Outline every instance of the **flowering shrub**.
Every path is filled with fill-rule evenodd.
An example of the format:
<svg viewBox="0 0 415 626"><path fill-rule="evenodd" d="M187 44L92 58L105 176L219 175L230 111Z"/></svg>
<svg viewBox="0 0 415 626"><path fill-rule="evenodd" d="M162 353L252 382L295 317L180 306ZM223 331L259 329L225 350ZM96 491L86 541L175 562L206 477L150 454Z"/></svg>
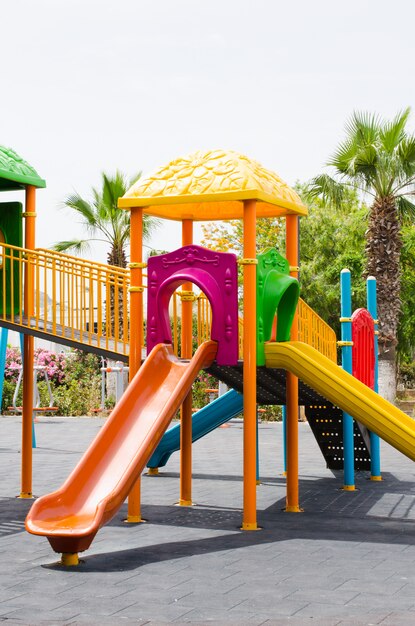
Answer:
<svg viewBox="0 0 415 626"><path fill-rule="evenodd" d="M34 354L34 364L46 367L47 374L50 381L58 385L64 381L65 373L66 358L64 353L54 353L48 350L37 348ZM6 352L5 379L16 384L22 364L21 354L19 348L13 347L7 347ZM39 371L38 376L38 380L44 379L43 373Z"/></svg>
<svg viewBox="0 0 415 626"><path fill-rule="evenodd" d="M22 363L20 351L18 348L11 347L7 347L6 352L5 375L4 373L5 380L16 383L18 378Z"/></svg>
<svg viewBox="0 0 415 626"><path fill-rule="evenodd" d="M50 381L58 385L62 384L65 378L66 356L64 352L54 353L40 348L35 350L34 359L35 364L46 367L47 374ZM37 378L40 380L45 377L43 375L40 371Z"/></svg>
<svg viewBox="0 0 415 626"><path fill-rule="evenodd" d="M57 415L84 415L89 413L100 404L100 364L100 360L97 356L76 350L68 353L55 353L38 347L34 354L34 365L45 366L52 392L54 405L58 407ZM3 387L2 412L6 411L12 406L13 398L22 364L20 349L13 347L7 347L6 354L5 374ZM41 406L48 406L50 401L43 372L39 371L37 377ZM22 406L22 386L20 386L16 406Z"/></svg>

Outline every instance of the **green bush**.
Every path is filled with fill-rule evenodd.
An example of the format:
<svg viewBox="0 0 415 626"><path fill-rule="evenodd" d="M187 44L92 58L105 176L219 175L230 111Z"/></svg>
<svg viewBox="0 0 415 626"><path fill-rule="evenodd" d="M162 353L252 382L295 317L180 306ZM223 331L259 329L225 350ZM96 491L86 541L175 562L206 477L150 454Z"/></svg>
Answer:
<svg viewBox="0 0 415 626"><path fill-rule="evenodd" d="M93 378L88 378L77 380L73 379L58 387L54 391L54 403L58 408L57 415L78 416L91 414L92 409L99 407L101 399L100 394L100 377L96 376Z"/></svg>
<svg viewBox="0 0 415 626"><path fill-rule="evenodd" d="M262 405L258 408L265 409L265 413L260 413L260 419L263 421L278 422L282 421L282 411L281 406L277 405Z"/></svg>
<svg viewBox="0 0 415 626"><path fill-rule="evenodd" d="M402 384L405 389L415 389L415 361L414 361L410 363L401 363L399 367L398 379L398 383Z"/></svg>
<svg viewBox="0 0 415 626"><path fill-rule="evenodd" d="M101 402L101 362L98 356L90 353L86 353L79 350L75 350L69 354L66 361L65 374L62 385L54 386L53 392L54 400L54 405L58 407L57 415L71 415L75 416L91 414L92 410L98 408Z"/></svg>
<svg viewBox="0 0 415 626"><path fill-rule="evenodd" d="M8 412L10 406L12 408L13 401L13 397L15 390L16 382L9 380L6 377L3 382L3 388L2 409L2 413ZM20 389L19 395L17 401L17 406L21 406L22 402L22 390Z"/></svg>
<svg viewBox="0 0 415 626"><path fill-rule="evenodd" d="M36 363L42 358L42 365L47 365L54 406L58 407L57 415L71 415L75 416L91 414L92 410L99 407L101 402L101 362L98 356L77 350L68 353L55 355L47 351L40 350L36 351ZM6 373L3 385L2 413L7 413L12 405L17 382L18 371L21 365L20 353L17 349L8 348L6 364ZM40 396L40 406L48 408L50 401L46 381L39 375L37 385L38 392ZM22 406L22 384L19 390L16 405Z"/></svg>

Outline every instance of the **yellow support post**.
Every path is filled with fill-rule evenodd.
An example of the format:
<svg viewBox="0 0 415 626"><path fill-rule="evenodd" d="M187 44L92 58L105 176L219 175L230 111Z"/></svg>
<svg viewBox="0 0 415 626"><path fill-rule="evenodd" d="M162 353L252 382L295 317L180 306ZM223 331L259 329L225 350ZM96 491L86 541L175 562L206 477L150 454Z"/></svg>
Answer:
<svg viewBox="0 0 415 626"><path fill-rule="evenodd" d="M142 291L135 288L142 287L143 273L142 267L143 255L142 249L143 227L143 209L139 207L133 207L131 210L130 229L131 233L130 240L130 284L131 288L130 295L130 345L129 368L129 380L131 381L141 366L142 348L141 343L143 320L143 295ZM129 495L128 502L128 513L126 523L139 523L143 521L141 515L141 478L139 476Z"/></svg>
<svg viewBox="0 0 415 626"><path fill-rule="evenodd" d="M180 491L179 506L190 506L193 504L192 499L192 391L190 391L183 402L181 409L180 452ZM192 358L192 320L193 304L192 300L183 298L182 303L181 349L181 357L187 359ZM186 219L182 221L182 246L193 245L193 221ZM182 290L186 292L192 292L193 283L183 283Z"/></svg>
<svg viewBox="0 0 415 626"><path fill-rule="evenodd" d="M22 469L20 498L32 498L32 431L33 409L33 376L34 354L34 337L29 335L25 334L24 339L23 372L23 398L22 421ZM25 248L30 250L35 248L36 188L28 184L26 188L25 207ZM33 268L29 256L26 261L24 279L24 309L25 315L28 321L34 312Z"/></svg>
<svg viewBox="0 0 415 626"><path fill-rule="evenodd" d="M244 236L243 251L244 255L243 264L243 301L244 323L243 366L243 394L244 414L243 455L244 478L243 491L243 515L242 530L258 530L256 504L256 442L257 434L256 430L257 420L256 387L256 269L256 200L244 201L244 223L243 228Z"/></svg>
<svg viewBox="0 0 415 626"><path fill-rule="evenodd" d="M298 435L298 378L289 372L287 372L286 378L287 436L287 479L286 512L301 512L299 504L299 477L298 458L299 454ZM286 215L286 257L290 265L290 275L298 279L298 267L299 261L298 242L299 231L298 224L299 217L292 215ZM298 339L298 312L296 312L293 322L290 339L294 341Z"/></svg>
<svg viewBox="0 0 415 626"><path fill-rule="evenodd" d="M79 558L78 553L62 553L61 560L61 565L68 567L78 566L79 564Z"/></svg>

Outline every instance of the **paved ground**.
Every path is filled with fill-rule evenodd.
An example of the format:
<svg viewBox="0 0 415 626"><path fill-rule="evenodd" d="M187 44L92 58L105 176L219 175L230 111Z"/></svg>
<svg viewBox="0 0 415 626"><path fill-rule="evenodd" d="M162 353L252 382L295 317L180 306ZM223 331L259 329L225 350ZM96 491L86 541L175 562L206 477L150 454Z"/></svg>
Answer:
<svg viewBox="0 0 415 626"><path fill-rule="evenodd" d="M30 502L14 499L19 490L20 426L18 418L0 418L0 549L2 568L0 572L0 619L15 624L154 624L167 622L201 624L285 624L322 626L372 624L391 626L415 624L415 485L414 464L386 445L382 449L384 483L369 482L366 475L357 476L358 491L349 494L340 490L341 478L327 469L307 424L300 424L302 514L283 513L285 485L282 475L281 425L264 423L260 428L262 484L258 488L258 519L264 530L257 532L241 532L241 462L242 424L233 422L228 429L220 429L194 444L194 497L197 507L183 508L172 506L178 496L178 454L174 456L160 477L143 476L143 512L148 524L124 525L125 508L98 535L90 550L84 554L84 562L77 570L59 567L46 539L28 535L22 527ZM103 423L100 419L44 418L37 426L38 449L34 453L34 492L39 495L58 487Z"/></svg>

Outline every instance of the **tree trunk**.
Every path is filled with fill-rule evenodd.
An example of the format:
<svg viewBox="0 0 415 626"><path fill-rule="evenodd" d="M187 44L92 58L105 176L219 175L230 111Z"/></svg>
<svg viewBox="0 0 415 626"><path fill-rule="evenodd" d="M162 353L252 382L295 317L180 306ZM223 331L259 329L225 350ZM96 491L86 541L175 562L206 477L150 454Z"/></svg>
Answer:
<svg viewBox="0 0 415 626"><path fill-rule="evenodd" d="M379 330L379 391L381 395L391 402L395 402L396 390L396 356L397 334L400 310L400 255L402 244L399 220L395 200L391 197L376 199L371 209L368 228L366 235L367 274L375 277L377 281L377 291Z"/></svg>
<svg viewBox="0 0 415 626"><path fill-rule="evenodd" d="M390 345L388 349L384 349L382 356L379 353L379 394L384 398L393 404L395 403L396 395L396 382L397 378L396 373L396 351L395 346Z"/></svg>
<svg viewBox="0 0 415 626"><path fill-rule="evenodd" d="M111 336L117 335L117 339L121 339L123 336L123 324L124 294L122 288L118 285L115 275L114 280L110 288L110 325ZM122 246L113 245L107 257L108 264L113 266L125 268L127 265L127 261L124 249ZM116 302L118 302L118 313L116 313ZM116 321L116 315L118 319Z"/></svg>

